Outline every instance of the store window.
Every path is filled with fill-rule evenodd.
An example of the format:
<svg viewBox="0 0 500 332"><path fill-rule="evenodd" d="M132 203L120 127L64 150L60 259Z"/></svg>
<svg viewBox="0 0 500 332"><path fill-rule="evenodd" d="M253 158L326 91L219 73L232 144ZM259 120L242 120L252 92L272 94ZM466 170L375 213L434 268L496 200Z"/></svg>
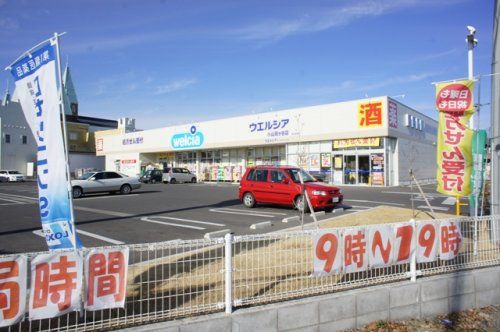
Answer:
<svg viewBox="0 0 500 332"><path fill-rule="evenodd" d="M26 135L22 135L21 137L22 141L22 144L26 145L28 140L28 137Z"/></svg>
<svg viewBox="0 0 500 332"><path fill-rule="evenodd" d="M10 134L5 134L5 143L9 144L10 142L11 144L11 139Z"/></svg>

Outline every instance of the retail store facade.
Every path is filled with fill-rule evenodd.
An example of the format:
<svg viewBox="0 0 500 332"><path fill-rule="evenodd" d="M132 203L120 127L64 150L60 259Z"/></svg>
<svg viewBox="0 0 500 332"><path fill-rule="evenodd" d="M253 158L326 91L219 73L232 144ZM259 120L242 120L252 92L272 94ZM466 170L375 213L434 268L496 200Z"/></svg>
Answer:
<svg viewBox="0 0 500 332"><path fill-rule="evenodd" d="M106 169L119 171L129 175L139 175L146 167L164 168L168 166L188 168L201 181L238 181L248 166L269 164L278 165L298 165L313 174L322 174L328 182L338 184L390 186L403 184L409 182L409 169L413 169L417 178L428 180L435 178L436 165L435 161L437 125L436 121L391 98L385 96L338 103L250 115L162 128L118 134L96 133L96 154L106 156Z"/></svg>

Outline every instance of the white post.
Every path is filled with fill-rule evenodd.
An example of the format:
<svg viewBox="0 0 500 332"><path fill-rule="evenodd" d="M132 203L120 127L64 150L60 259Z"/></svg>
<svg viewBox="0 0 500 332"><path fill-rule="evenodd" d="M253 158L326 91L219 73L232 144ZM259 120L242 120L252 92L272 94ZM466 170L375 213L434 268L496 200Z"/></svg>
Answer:
<svg viewBox="0 0 500 332"><path fill-rule="evenodd" d="M72 235L73 247L75 251L77 249L76 238L76 227L73 208L72 194L71 177L69 167L69 162L67 140L67 132L65 115L64 110L63 85L63 79L62 75L60 54L59 43L59 36L64 35L62 34L54 33L54 39L56 47L57 61L57 67L60 85L59 88L59 92L60 114L62 119L63 135L64 148L65 154L66 172L68 191L70 211L70 215L72 228Z"/></svg>
<svg viewBox="0 0 500 332"><path fill-rule="evenodd" d="M232 241L233 237L231 233L225 234L225 250L224 254L225 262L225 314L232 314Z"/></svg>
<svg viewBox="0 0 500 332"><path fill-rule="evenodd" d="M417 277L416 260L416 250L417 249L413 250L411 254L410 269L410 274L411 282L416 282ZM409 220L412 222L413 230L413 241L417 241L418 239L416 233L416 223L414 219Z"/></svg>

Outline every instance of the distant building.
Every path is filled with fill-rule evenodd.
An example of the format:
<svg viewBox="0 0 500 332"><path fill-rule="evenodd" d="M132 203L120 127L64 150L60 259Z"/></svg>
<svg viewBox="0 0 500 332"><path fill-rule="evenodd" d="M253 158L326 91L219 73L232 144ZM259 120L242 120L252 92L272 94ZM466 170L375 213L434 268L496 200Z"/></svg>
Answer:
<svg viewBox="0 0 500 332"><path fill-rule="evenodd" d="M78 99L69 68L67 66L63 74L63 96L64 100L69 156L70 171L74 174L75 170L82 169L104 169L104 157L96 156L94 132L98 131L118 129L118 121L84 116L79 115ZM14 92L12 97L7 89L0 107L0 121L1 125L0 132L2 139L0 146L0 169L17 169L28 176L33 176L36 159L36 142L26 121L20 104Z"/></svg>
<svg viewBox="0 0 500 332"><path fill-rule="evenodd" d="M15 101L16 97L11 95L7 89L3 98L0 102L0 135L1 139L0 146L0 169L17 170L28 176L33 176L34 168L36 161L36 151L37 147L35 139L26 121L19 102Z"/></svg>

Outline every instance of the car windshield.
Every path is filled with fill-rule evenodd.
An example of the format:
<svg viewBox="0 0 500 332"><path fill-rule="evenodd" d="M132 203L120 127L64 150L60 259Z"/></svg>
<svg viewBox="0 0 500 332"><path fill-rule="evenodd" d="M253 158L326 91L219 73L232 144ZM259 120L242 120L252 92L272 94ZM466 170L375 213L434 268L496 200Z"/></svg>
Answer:
<svg viewBox="0 0 500 332"><path fill-rule="evenodd" d="M89 173L85 173L77 179L81 180L86 180L91 177L91 176L95 174L94 172L87 172Z"/></svg>
<svg viewBox="0 0 500 332"><path fill-rule="evenodd" d="M305 182L316 182L317 180L308 173L302 169L288 169L287 171L290 176L295 183L300 183L300 176L302 177L304 183Z"/></svg>
<svg viewBox="0 0 500 332"><path fill-rule="evenodd" d="M154 171L153 170L149 170L147 171L146 171L144 175L146 176L150 176Z"/></svg>
<svg viewBox="0 0 500 332"><path fill-rule="evenodd" d="M22 174L18 171L9 171L9 174Z"/></svg>

